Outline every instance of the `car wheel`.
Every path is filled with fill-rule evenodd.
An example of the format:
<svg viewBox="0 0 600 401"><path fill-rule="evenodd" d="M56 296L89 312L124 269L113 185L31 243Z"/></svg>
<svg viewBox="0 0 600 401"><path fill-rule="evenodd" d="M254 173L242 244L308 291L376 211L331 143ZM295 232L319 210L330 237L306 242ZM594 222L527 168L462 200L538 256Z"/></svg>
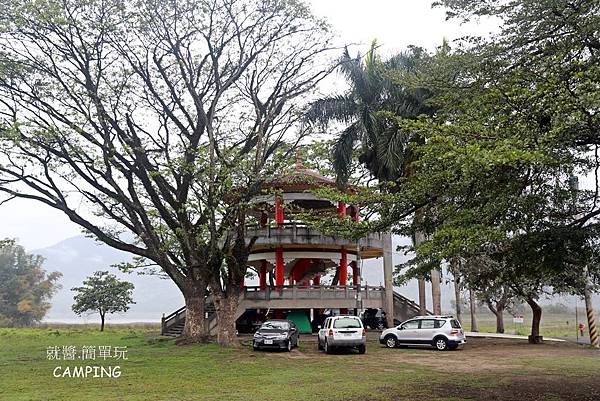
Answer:
<svg viewBox="0 0 600 401"><path fill-rule="evenodd" d="M332 349L331 348L328 344L327 340L325 340L324 347L324 349L325 353L330 354L332 353Z"/></svg>
<svg viewBox="0 0 600 401"><path fill-rule="evenodd" d="M253 344L253 349L254 351L258 351L259 349L259 347L255 344Z"/></svg>
<svg viewBox="0 0 600 401"><path fill-rule="evenodd" d="M287 352L291 352L292 348L292 340L290 339L287 343L287 349L286 347Z"/></svg>
<svg viewBox="0 0 600 401"><path fill-rule="evenodd" d="M385 337L385 344L387 348L396 348L397 346L397 339L391 334Z"/></svg>
<svg viewBox="0 0 600 401"><path fill-rule="evenodd" d="M318 350L322 350L324 349L322 344L321 343L319 339L318 342Z"/></svg>
<svg viewBox="0 0 600 401"><path fill-rule="evenodd" d="M450 350L456 350L458 347L458 345L449 345L448 348Z"/></svg>
<svg viewBox="0 0 600 401"><path fill-rule="evenodd" d="M434 347L439 351L444 351L448 349L448 344L446 339L442 337L439 337L434 340Z"/></svg>
<svg viewBox="0 0 600 401"><path fill-rule="evenodd" d="M300 337L298 336L296 340L295 347L298 348L300 343Z"/></svg>
<svg viewBox="0 0 600 401"><path fill-rule="evenodd" d="M366 352L366 345L363 344L358 347L359 354L365 354Z"/></svg>

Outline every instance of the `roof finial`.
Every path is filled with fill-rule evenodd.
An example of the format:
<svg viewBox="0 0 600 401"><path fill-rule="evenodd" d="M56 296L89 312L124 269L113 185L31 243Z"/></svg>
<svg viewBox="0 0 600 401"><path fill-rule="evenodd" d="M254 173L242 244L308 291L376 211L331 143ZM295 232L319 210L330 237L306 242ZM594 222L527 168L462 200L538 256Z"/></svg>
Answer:
<svg viewBox="0 0 600 401"><path fill-rule="evenodd" d="M295 166L297 169L304 168L303 164L302 163L300 152L300 148L297 148L296 151L296 161Z"/></svg>

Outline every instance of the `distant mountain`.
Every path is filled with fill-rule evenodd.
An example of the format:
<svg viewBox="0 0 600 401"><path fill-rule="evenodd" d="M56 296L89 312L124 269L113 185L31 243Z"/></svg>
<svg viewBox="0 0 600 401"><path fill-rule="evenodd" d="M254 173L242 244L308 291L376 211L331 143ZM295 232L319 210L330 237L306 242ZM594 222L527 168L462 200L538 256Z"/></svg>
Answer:
<svg viewBox="0 0 600 401"><path fill-rule="evenodd" d="M131 255L114 249L83 236L78 236L67 239L47 248L36 250L32 252L47 258L43 266L46 271L60 271L63 275L59 281L63 288L51 299L52 307L46 316L45 321L54 322L94 322L98 320L98 316L94 315L78 317L71 310L74 292L70 288L82 285L84 279L99 270L107 270L116 275L121 279L131 282L135 285L133 298L136 303L125 313L108 316L108 322L155 322L160 321L162 313L169 313L184 305L184 301L179 290L172 281L153 276L143 276L135 273L129 274L122 273L117 269L111 267L112 264L131 260Z"/></svg>

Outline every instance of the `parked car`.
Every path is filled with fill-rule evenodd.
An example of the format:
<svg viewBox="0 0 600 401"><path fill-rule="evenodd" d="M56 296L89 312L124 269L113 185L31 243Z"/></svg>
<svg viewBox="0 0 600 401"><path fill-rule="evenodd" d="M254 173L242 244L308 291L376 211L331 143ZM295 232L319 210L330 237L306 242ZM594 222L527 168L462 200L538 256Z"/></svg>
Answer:
<svg viewBox="0 0 600 401"><path fill-rule="evenodd" d="M263 323L253 336L253 349L257 350L260 348L284 349L289 352L293 348L299 346L299 331L294 322L282 319L276 319L272 320L269 320Z"/></svg>
<svg viewBox="0 0 600 401"><path fill-rule="evenodd" d="M365 327L370 329L374 329L381 330L388 328L386 314L384 310L380 308L368 308L361 314L361 318ZM398 326L401 322L398 319L393 319L394 325Z"/></svg>
<svg viewBox="0 0 600 401"><path fill-rule="evenodd" d="M432 346L441 351L448 350L452 350L466 345L466 337L459 321L451 316L417 316L397 326L383 331L380 337L380 343L389 348L412 345L423 346Z"/></svg>
<svg viewBox="0 0 600 401"><path fill-rule="evenodd" d="M331 353L334 349L341 348L357 348L360 354L366 353L366 334L363 323L359 317L350 315L341 315L326 318L323 326L319 329L318 336L318 349L323 350L327 353Z"/></svg>
<svg viewBox="0 0 600 401"><path fill-rule="evenodd" d="M236 329L238 333L254 333L262 324L266 319L264 315L257 312L256 309L251 309L245 311L236 321Z"/></svg>

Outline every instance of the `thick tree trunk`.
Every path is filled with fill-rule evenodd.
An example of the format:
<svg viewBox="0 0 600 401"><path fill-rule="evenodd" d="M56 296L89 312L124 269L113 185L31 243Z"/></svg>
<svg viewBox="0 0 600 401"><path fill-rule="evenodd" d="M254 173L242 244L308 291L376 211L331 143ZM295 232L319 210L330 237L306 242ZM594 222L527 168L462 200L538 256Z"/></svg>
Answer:
<svg viewBox="0 0 600 401"><path fill-rule="evenodd" d="M502 303L496 303L496 304L495 308L491 301L487 302L488 307L493 314L495 315L496 319L496 333L503 333L505 332L503 316L503 312L505 308L504 304Z"/></svg>
<svg viewBox="0 0 600 401"><path fill-rule="evenodd" d="M236 314L239 302L240 293L234 291L230 291L226 294L215 294L215 305L218 322L218 327L217 341L220 345L228 347L237 345L238 343L236 332Z"/></svg>
<svg viewBox="0 0 600 401"><path fill-rule="evenodd" d="M204 283L196 282L187 285L184 290L183 293L186 305L186 317L183 335L186 342L208 342L208 333L206 332L205 317L206 286Z"/></svg>
<svg viewBox="0 0 600 401"><path fill-rule="evenodd" d="M475 300L474 292L470 289L469 290L470 314L471 320L471 331L473 332L477 332L478 330L477 323L476 319Z"/></svg>
<svg viewBox="0 0 600 401"><path fill-rule="evenodd" d="M533 316L532 320L531 333L529 337L529 343L536 344L541 343L542 339L539 334L539 330L541 321L542 313L542 309L534 299L529 296L526 301L532 310Z"/></svg>

